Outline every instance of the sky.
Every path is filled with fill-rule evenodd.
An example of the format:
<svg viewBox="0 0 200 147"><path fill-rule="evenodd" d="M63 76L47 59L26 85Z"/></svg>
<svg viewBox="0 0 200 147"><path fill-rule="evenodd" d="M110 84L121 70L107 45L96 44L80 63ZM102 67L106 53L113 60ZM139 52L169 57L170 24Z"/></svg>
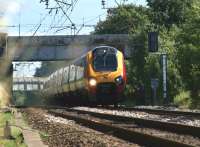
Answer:
<svg viewBox="0 0 200 147"><path fill-rule="evenodd" d="M65 29L61 31L60 30L63 25L68 26L66 25L71 25L70 21L66 20L65 22L66 18L61 10L62 9L58 10L56 15L56 9L53 9L50 14L50 9L46 9L45 1L40 3L41 0L0 0L0 31L8 32L9 36L14 36L12 35L19 36L19 23L20 25L20 35L24 36L25 35L33 35L39 26L38 30L35 35L71 35L71 29ZM86 27L82 28L79 33L78 31L83 23L87 25L95 25L100 20L105 20L107 13L107 9L102 9L101 0L72 0L77 2L72 11L70 8L67 12L71 20L77 27L76 33L81 34L88 34L95 29L92 27ZM105 8L113 8L117 6L115 0L105 0ZM137 5L146 5L145 0L127 0L126 4L127 3L133 3ZM55 0L49 0L49 8L58 7L55 2ZM71 0L63 0L66 2L71 2ZM53 27L61 27L61 28L52 28ZM123 0L117 0L119 2ZM42 24L39 28L40 23ZM68 7L64 7L65 9Z"/></svg>
<svg viewBox="0 0 200 147"><path fill-rule="evenodd" d="M20 36L56 35L71 35L71 29L66 29L62 30L64 26L71 26L71 23L59 8L56 14L56 9L52 9L50 13L50 9L46 9L46 6L44 2L40 3L41 0L0 0L0 32L7 32L9 36L17 36L22 35ZM73 9L69 9L66 14L69 15L70 19L76 26L75 33L80 35L84 34L88 34L95 29L92 27L84 27L80 29L82 24L89 25L96 25L100 20L102 21L106 19L107 13L107 9L103 9L101 3L102 0L73 0L74 2L77 1L76 5L74 5ZM33 76L36 68L41 66L41 62L28 62L30 63L25 62L21 63L14 63L14 68L18 71L14 71L14 77L19 77L24 76L26 77ZM146 0L125 0L126 4L131 3L138 5L146 5ZM105 8L113 8L117 7L115 0L105 0ZM58 7L55 2L55 0L49 0L49 8ZM71 0L61 0L59 1L71 2ZM65 11L68 7L64 7ZM116 0L118 1L120 4L120 0Z"/></svg>

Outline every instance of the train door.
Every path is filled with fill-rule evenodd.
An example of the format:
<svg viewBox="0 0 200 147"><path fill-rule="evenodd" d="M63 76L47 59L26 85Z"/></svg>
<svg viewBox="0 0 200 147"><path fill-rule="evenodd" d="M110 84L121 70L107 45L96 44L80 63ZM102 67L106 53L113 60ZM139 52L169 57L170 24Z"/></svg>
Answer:
<svg viewBox="0 0 200 147"><path fill-rule="evenodd" d="M48 94L52 96L53 94L53 87L54 89L53 84L53 74L51 74L50 77L49 83L49 87L47 93L50 93Z"/></svg>
<svg viewBox="0 0 200 147"><path fill-rule="evenodd" d="M57 90L58 84L58 78L57 74L58 76L58 72L57 70L54 74L53 72L53 90L52 88L53 92L53 96L54 95L58 94L58 88Z"/></svg>
<svg viewBox="0 0 200 147"><path fill-rule="evenodd" d="M76 67L77 65L76 76L76 85L77 89L80 89L84 87L84 69L85 67L84 62L84 58L86 57L81 58L79 61L78 60Z"/></svg>
<svg viewBox="0 0 200 147"><path fill-rule="evenodd" d="M63 68L61 68L58 72L57 76L58 74L58 92L59 94L63 93L63 90L61 82L62 82L62 79L63 75L62 77L63 73Z"/></svg>
<svg viewBox="0 0 200 147"><path fill-rule="evenodd" d="M68 66L64 68L63 73L63 78L62 82L63 92L68 92L69 90L69 66Z"/></svg>
<svg viewBox="0 0 200 147"><path fill-rule="evenodd" d="M49 76L46 81L45 84L45 89L42 91L44 91L44 95L48 98L49 97L49 93L50 83L50 76Z"/></svg>
<svg viewBox="0 0 200 147"><path fill-rule="evenodd" d="M70 65L70 69L69 80L70 91L75 91L75 78L76 74L75 76L76 71L75 73L76 70L75 65Z"/></svg>

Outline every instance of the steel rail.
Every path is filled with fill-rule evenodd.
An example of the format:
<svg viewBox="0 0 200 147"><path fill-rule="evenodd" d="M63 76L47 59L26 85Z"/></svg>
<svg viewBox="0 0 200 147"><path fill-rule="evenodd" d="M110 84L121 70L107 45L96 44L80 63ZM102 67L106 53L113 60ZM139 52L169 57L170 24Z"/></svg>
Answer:
<svg viewBox="0 0 200 147"><path fill-rule="evenodd" d="M146 134L137 131L131 130L126 129L128 128L123 128L115 125L100 121L93 120L86 117L80 117L76 115L61 113L53 110L49 110L49 114L50 113L56 116L60 116L60 117L73 120L80 124L88 127L105 133L112 132L112 136L113 135L122 139L132 142L150 147L161 147L159 146L166 147L192 147L192 145L185 144L180 142L173 141L168 139L154 136Z"/></svg>
<svg viewBox="0 0 200 147"><path fill-rule="evenodd" d="M170 122L156 121L158 120L145 119L141 118L131 117L116 115L101 113L94 112L90 111L81 110L73 109L73 107L66 107L48 106L36 106L36 108L52 109L61 109L82 114L88 114L93 116L116 121L121 121L132 122L140 126L157 129L165 131L169 131L180 134L186 134L194 136L200 138L200 127L192 126L181 124L174 123ZM28 108L25 106L21 107L21 106L17 108Z"/></svg>
<svg viewBox="0 0 200 147"><path fill-rule="evenodd" d="M105 109L111 110L124 111L136 111L149 113L153 114L164 115L180 116L184 116L199 117L200 119L200 112L181 111L171 110L152 109L148 108L144 108L128 107L124 107L120 106L120 107L102 106L94 106L96 107L92 107L90 108ZM45 109L52 108L65 109L66 107L60 106L48 106L42 105L38 105L36 106L13 106L11 107L20 108L26 108L30 107L43 108L47 108ZM73 105L71 106L69 105L68 107L74 107Z"/></svg>
<svg viewBox="0 0 200 147"><path fill-rule="evenodd" d="M95 108L99 108L103 109L102 108L110 110L114 110L127 111L134 111L145 112L153 114L164 115L170 115L181 116L185 116L200 117L200 112L183 111L169 110L156 109L144 108L128 107L119 106L119 107L103 106L104 107L100 106L96 106L98 107L92 107Z"/></svg>
<svg viewBox="0 0 200 147"><path fill-rule="evenodd" d="M80 110L69 108L65 108L66 111L76 112L82 114L88 114L92 116L93 116L110 120L117 121L132 122L140 126L144 126L145 127L157 129L161 130L168 131L180 134L186 134L194 136L200 138L200 127L186 125L174 123L168 122L164 122L155 120L145 119L141 118L131 117L116 115L101 113L94 112L82 110Z"/></svg>

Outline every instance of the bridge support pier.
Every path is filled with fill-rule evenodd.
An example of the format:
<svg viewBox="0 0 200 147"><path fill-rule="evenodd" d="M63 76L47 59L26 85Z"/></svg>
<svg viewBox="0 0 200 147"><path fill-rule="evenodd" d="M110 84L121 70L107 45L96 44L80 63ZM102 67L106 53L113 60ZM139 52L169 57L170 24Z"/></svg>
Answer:
<svg viewBox="0 0 200 147"><path fill-rule="evenodd" d="M13 67L11 61L4 60L0 60L0 107L4 106L8 106L11 102L12 94L12 81Z"/></svg>

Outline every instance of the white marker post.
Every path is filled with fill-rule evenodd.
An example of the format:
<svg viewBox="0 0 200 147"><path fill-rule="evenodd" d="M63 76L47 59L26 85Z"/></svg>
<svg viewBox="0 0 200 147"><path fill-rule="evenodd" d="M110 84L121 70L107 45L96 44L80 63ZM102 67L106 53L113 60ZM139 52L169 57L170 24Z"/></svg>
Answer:
<svg viewBox="0 0 200 147"><path fill-rule="evenodd" d="M163 97L165 102L167 102L167 57L166 53L163 53L162 56L162 62L163 72L162 70L163 74Z"/></svg>

